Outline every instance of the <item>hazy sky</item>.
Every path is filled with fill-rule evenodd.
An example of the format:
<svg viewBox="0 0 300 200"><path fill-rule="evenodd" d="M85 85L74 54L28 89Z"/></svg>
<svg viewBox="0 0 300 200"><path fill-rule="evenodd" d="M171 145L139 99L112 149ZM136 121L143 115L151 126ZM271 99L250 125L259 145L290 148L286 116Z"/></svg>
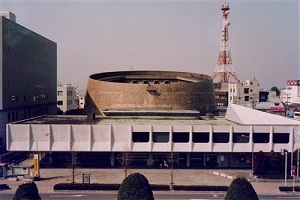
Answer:
<svg viewBox="0 0 300 200"><path fill-rule="evenodd" d="M220 42L222 19L221 5L225 2L220 0L208 1L201 0L195 1L169 1L165 0L157 1L139 1L61 0L1 0L1 9L15 13L18 23L56 42L58 47L58 82L63 83L70 83L85 89L89 75L107 71L132 70L169 70L194 72L203 74L212 75L215 68ZM285 87L287 79L300 79L299 30L299 0L264 1L260 0L232 0L228 1L231 9L228 20L232 23L229 28L229 48L231 52L234 68L240 80L256 77L262 87L269 89L273 86Z"/></svg>

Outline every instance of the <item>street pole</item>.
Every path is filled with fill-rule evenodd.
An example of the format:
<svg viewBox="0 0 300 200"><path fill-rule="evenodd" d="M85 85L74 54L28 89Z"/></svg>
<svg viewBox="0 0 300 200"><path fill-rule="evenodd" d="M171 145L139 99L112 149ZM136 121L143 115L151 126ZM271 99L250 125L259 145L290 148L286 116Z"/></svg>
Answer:
<svg viewBox="0 0 300 200"><path fill-rule="evenodd" d="M173 155L174 157L173 152L173 143L171 140L171 158L170 156L171 162L170 161L171 165L171 175L170 186L170 190L171 190L175 189L173 188L174 186L174 182L173 178L174 174L174 165L173 167L174 163L174 159L173 161L174 158Z"/></svg>
<svg viewBox="0 0 300 200"><path fill-rule="evenodd" d="M252 167L251 171L252 169L252 176L254 176L254 149L253 151L254 147L253 136L250 137L252 144L251 152L252 156L251 154L252 158L252 164L251 169Z"/></svg>
<svg viewBox="0 0 300 200"><path fill-rule="evenodd" d="M297 151L297 177L299 177L299 159L300 161L299 154L299 150L300 148L298 148ZM299 142L300 142L300 141L299 140Z"/></svg>
<svg viewBox="0 0 300 200"><path fill-rule="evenodd" d="M48 132L47 134L41 135L37 137L36 146L36 154L34 156L34 178L35 178L39 179L40 177L40 158L41 160L40 156L41 158L39 151L38 145L40 137L44 136L48 136L49 134Z"/></svg>
<svg viewBox="0 0 300 200"><path fill-rule="evenodd" d="M284 152L285 156L285 187L287 183L287 152L286 151Z"/></svg>

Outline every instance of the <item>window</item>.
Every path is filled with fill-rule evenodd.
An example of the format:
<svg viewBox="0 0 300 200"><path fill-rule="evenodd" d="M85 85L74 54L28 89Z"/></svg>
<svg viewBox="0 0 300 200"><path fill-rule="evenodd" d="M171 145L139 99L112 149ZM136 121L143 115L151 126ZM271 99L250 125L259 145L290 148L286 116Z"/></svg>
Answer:
<svg viewBox="0 0 300 200"><path fill-rule="evenodd" d="M289 143L289 138L290 134L288 133L274 133L273 138L273 143L278 143L285 144Z"/></svg>
<svg viewBox="0 0 300 200"><path fill-rule="evenodd" d="M249 94L249 88L244 88L244 94Z"/></svg>
<svg viewBox="0 0 300 200"><path fill-rule="evenodd" d="M269 135L271 134L267 133L254 133L253 136L253 142L256 143L269 143Z"/></svg>
<svg viewBox="0 0 300 200"><path fill-rule="evenodd" d="M189 132L173 132L173 142L176 143L188 143L189 141Z"/></svg>
<svg viewBox="0 0 300 200"><path fill-rule="evenodd" d="M229 141L229 133L213 133L213 142L216 143L228 143Z"/></svg>
<svg viewBox="0 0 300 200"><path fill-rule="evenodd" d="M193 142L196 143L208 143L209 141L209 133L207 132L193 132L192 137Z"/></svg>
<svg viewBox="0 0 300 200"><path fill-rule="evenodd" d="M63 91L58 91L57 94L59 96L63 96Z"/></svg>
<svg viewBox="0 0 300 200"><path fill-rule="evenodd" d="M135 142L149 142L149 132L133 132L132 135L132 141Z"/></svg>
<svg viewBox="0 0 300 200"><path fill-rule="evenodd" d="M72 98L72 91L67 91L67 96L71 96Z"/></svg>
<svg viewBox="0 0 300 200"><path fill-rule="evenodd" d="M18 102L18 96L13 96L9 97L11 100L11 102L16 102L14 103Z"/></svg>
<svg viewBox="0 0 300 200"><path fill-rule="evenodd" d="M58 101L57 104L59 105L63 105L63 101Z"/></svg>
<svg viewBox="0 0 300 200"><path fill-rule="evenodd" d="M245 101L249 101L249 96L245 96Z"/></svg>
<svg viewBox="0 0 300 200"><path fill-rule="evenodd" d="M236 143L249 143L250 138L250 134L248 133L233 133L233 142Z"/></svg>
<svg viewBox="0 0 300 200"><path fill-rule="evenodd" d="M7 121L10 122L11 121L11 117L9 112L7 116Z"/></svg>
<svg viewBox="0 0 300 200"><path fill-rule="evenodd" d="M162 143L168 143L169 141L169 132L153 132L153 142Z"/></svg>

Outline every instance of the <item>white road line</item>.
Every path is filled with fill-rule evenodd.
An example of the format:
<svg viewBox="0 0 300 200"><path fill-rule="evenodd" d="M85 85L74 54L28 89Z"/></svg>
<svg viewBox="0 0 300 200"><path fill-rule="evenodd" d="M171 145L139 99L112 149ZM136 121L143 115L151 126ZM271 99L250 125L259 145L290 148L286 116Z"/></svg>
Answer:
<svg viewBox="0 0 300 200"><path fill-rule="evenodd" d="M50 198L62 198L77 197L83 197L88 195L82 195L78 194L80 195L49 195Z"/></svg>

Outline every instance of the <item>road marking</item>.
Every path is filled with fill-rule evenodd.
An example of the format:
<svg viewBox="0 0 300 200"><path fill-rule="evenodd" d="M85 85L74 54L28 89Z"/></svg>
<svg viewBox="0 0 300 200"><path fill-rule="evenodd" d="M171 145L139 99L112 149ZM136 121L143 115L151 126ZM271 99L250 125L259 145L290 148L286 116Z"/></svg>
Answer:
<svg viewBox="0 0 300 200"><path fill-rule="evenodd" d="M79 195L49 195L50 198L61 198L76 197L83 197L88 195L83 195L77 194Z"/></svg>

